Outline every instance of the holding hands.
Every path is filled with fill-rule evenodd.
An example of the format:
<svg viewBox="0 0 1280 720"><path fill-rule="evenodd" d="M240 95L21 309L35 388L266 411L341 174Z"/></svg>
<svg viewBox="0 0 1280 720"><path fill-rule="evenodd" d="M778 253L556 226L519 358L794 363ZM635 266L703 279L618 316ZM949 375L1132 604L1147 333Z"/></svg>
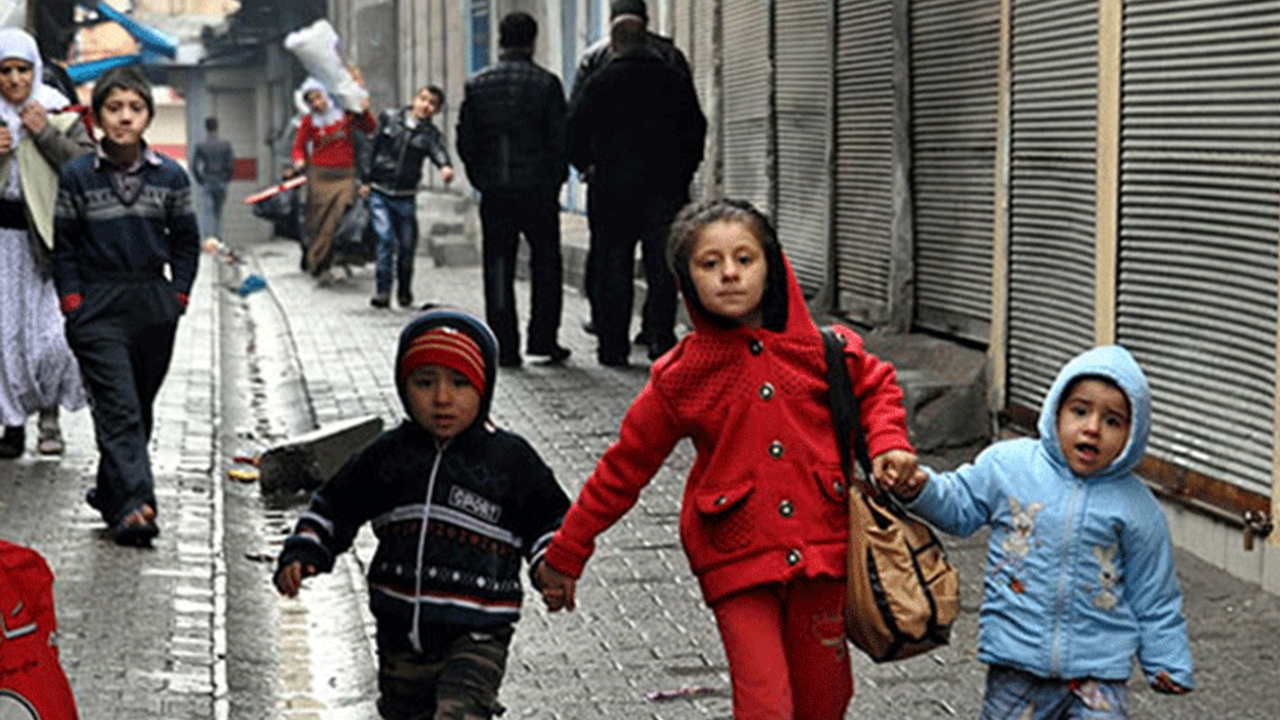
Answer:
<svg viewBox="0 0 1280 720"><path fill-rule="evenodd" d="M554 612L564 609L571 612L576 608L576 580L552 567L544 561L539 563L534 571L533 578L537 587L541 591L544 603L549 611Z"/></svg>
<svg viewBox="0 0 1280 720"><path fill-rule="evenodd" d="M875 481L900 499L908 500L917 496L927 481L927 473L917 465L918 458L914 453L896 448L876 456L872 461L872 470Z"/></svg>

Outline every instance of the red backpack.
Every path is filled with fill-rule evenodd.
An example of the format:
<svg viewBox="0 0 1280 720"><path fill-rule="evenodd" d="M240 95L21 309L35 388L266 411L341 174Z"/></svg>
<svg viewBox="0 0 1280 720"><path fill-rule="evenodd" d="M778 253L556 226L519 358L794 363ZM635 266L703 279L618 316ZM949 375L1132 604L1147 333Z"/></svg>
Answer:
<svg viewBox="0 0 1280 720"><path fill-rule="evenodd" d="M43 557L32 549L0 540L0 717L27 720L78 720L78 715L71 687L60 663L55 639L56 623L52 591L53 575Z"/></svg>

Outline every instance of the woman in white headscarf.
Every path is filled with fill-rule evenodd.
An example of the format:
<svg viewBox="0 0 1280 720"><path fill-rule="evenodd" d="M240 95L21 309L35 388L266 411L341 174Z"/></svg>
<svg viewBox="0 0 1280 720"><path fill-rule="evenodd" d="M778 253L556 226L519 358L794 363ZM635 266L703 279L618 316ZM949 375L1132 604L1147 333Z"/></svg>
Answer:
<svg viewBox="0 0 1280 720"><path fill-rule="evenodd" d="M71 104L65 96L42 82L43 64L34 39L22 29L0 28L0 419L5 429L0 441L0 458L18 458L25 450L25 427L28 417L38 413L38 452L59 455L64 449L58 422L59 407L75 411L87 403L75 358L65 340L63 320L49 269L49 252L53 238L52 226L59 168L67 160L94 149L92 141L78 112L58 112Z"/></svg>
<svg viewBox="0 0 1280 720"><path fill-rule="evenodd" d="M325 86L313 78L308 78L299 89L310 112L303 116L292 147L293 173L307 172L307 191L304 209L304 220L307 251L304 265L311 274L318 277L327 271L334 260L332 250L333 236L345 210L354 198L357 176L354 137L355 132L372 133L377 122L369 112L367 98L360 113L345 111L337 106Z"/></svg>

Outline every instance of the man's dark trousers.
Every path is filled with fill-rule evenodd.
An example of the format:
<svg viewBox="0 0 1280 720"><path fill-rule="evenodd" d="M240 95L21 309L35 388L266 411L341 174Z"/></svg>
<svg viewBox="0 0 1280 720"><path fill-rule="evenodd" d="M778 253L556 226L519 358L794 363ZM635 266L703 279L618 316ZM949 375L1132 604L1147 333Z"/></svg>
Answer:
<svg viewBox="0 0 1280 720"><path fill-rule="evenodd" d="M637 241L641 244L646 285L646 299L643 309L642 328L649 346L664 351L675 343L674 326L677 307L675 281L666 263L666 245L671 221L688 200L687 191L613 187L597 182L589 185L590 248L588 258L593 296L591 299L592 319L598 341L598 359L607 365L626 362L630 348L629 334L634 292L634 258Z"/></svg>
<svg viewBox="0 0 1280 720"><path fill-rule="evenodd" d="M75 354L90 398L97 444L100 455L93 504L113 527L129 512L146 503L158 511L148 450L153 427L153 404L166 375L171 360L180 309L176 297L165 279L130 282L112 282L86 285L82 306L66 318L67 341Z"/></svg>
<svg viewBox="0 0 1280 720"><path fill-rule="evenodd" d="M529 354L545 355L554 353L561 316L563 271L560 242L558 188L489 190L481 192L480 213L482 228L486 319L499 341L500 363L514 364L519 362L519 333L514 287L515 266L519 239L522 233L529 246L531 285L531 303L527 350Z"/></svg>

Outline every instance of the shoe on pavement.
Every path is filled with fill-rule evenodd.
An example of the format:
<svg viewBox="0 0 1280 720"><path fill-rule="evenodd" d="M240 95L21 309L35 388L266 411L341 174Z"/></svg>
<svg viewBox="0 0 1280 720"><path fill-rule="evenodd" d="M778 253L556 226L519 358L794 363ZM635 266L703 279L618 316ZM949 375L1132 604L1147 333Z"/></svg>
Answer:
<svg viewBox="0 0 1280 720"><path fill-rule="evenodd" d="M498 366L505 368L519 368L522 364L522 358L518 355L513 356L500 356L498 362Z"/></svg>
<svg viewBox="0 0 1280 720"><path fill-rule="evenodd" d="M3 437L0 437L0 459L12 459L20 457L23 454L25 445L25 427L21 425L5 427Z"/></svg>
<svg viewBox="0 0 1280 720"><path fill-rule="evenodd" d="M538 348L529 348L527 355L548 356L547 364L553 364L560 363L569 358L572 354L570 349L557 344L548 349Z"/></svg>
<svg viewBox="0 0 1280 720"><path fill-rule="evenodd" d="M43 455L60 455L64 453L65 448L65 444L59 430L55 430L50 433L46 434L42 431L37 447L38 452Z"/></svg>
<svg viewBox="0 0 1280 720"><path fill-rule="evenodd" d="M675 346L676 342L674 339L668 339L664 341L649 343L647 352L649 360L656 360Z"/></svg>
<svg viewBox="0 0 1280 720"><path fill-rule="evenodd" d="M390 303L389 295L379 294L370 298L370 305L376 308L380 308L381 309L389 307Z"/></svg>
<svg viewBox="0 0 1280 720"><path fill-rule="evenodd" d="M625 368L630 366L629 359L626 355L618 356L604 355L598 354L597 357L599 364L606 367L621 368Z"/></svg>
<svg viewBox="0 0 1280 720"><path fill-rule="evenodd" d="M402 292L398 294L398 302L401 308L409 308L413 306L414 300L412 293L408 292Z"/></svg>
<svg viewBox="0 0 1280 720"><path fill-rule="evenodd" d="M159 534L159 530L154 520L155 513L151 506L145 504L129 512L112 530L112 539L118 545L136 547L150 547L153 538Z"/></svg>
<svg viewBox="0 0 1280 720"><path fill-rule="evenodd" d="M591 319L584 319L581 324L582 330L588 334L595 335L596 333L596 329Z"/></svg>

